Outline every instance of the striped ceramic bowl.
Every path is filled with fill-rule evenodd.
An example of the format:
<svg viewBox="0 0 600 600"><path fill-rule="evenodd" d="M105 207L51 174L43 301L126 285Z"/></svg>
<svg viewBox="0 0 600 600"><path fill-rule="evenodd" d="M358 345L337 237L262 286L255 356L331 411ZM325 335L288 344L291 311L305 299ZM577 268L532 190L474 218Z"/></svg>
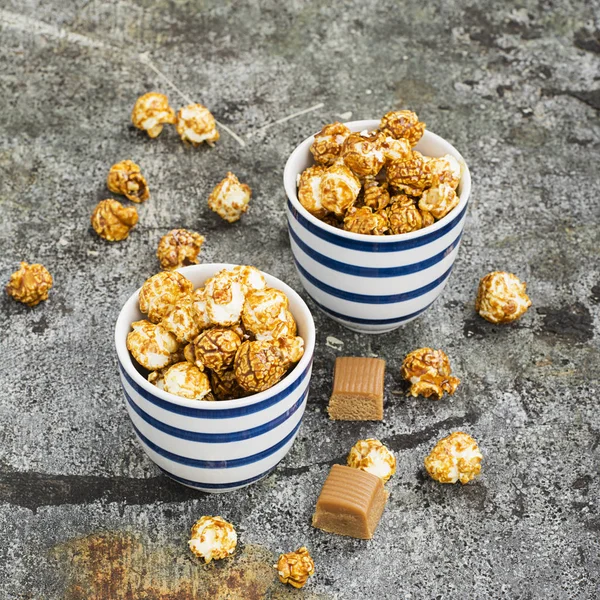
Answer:
<svg viewBox="0 0 600 600"><path fill-rule="evenodd" d="M443 218L427 228L406 234L383 236L370 236L340 230L321 221L309 213L300 203L297 196L297 175L313 163L309 149L315 136L308 137L296 148L287 161L284 173L284 184L287 196L287 213L289 234L294 260L304 288L319 308L332 318L353 330L366 333L380 333L393 330L422 314L439 296L448 280L457 254L464 226L471 181L468 167L456 149L441 137L427 131L415 148L423 154L436 157L451 153L462 165L462 175L458 191L460 199L458 206ZM353 131L374 130L380 125L377 119L345 123Z"/></svg>
<svg viewBox="0 0 600 600"><path fill-rule="evenodd" d="M305 351L301 360L285 378L268 390L242 399L216 402L188 400L163 391L149 383L136 367L126 347L126 338L132 322L144 318L138 307L138 289L128 300L119 314L115 332L115 342L126 408L138 439L150 459L171 478L185 485L207 492L224 492L246 486L266 476L282 459L290 449L297 434L306 405L315 341L315 330L313 318L307 306L294 290L274 277L264 273L268 286L285 291L298 326L298 333L305 340ZM197 287L221 269L234 266L225 264L206 264L186 267L179 270Z"/></svg>

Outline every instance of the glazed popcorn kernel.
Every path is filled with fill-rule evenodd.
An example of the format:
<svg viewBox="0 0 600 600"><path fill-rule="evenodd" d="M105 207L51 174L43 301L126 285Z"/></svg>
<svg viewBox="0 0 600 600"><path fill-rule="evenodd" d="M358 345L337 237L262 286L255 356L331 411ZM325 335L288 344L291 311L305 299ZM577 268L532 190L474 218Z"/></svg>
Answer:
<svg viewBox="0 0 600 600"><path fill-rule="evenodd" d="M326 210L333 213L338 217L342 218L347 209L354 203L358 196L361 189L361 185L360 181L349 168L344 165L336 164L327 169L327 171L323 174L320 185L321 203Z"/></svg>
<svg viewBox="0 0 600 600"><path fill-rule="evenodd" d="M403 160L411 154L411 145L405 138L396 139L388 135L389 136L381 136L380 141L380 147L385 159L386 163L389 163L396 160Z"/></svg>
<svg viewBox="0 0 600 600"><path fill-rule="evenodd" d="M226 178L215 186L208 199L208 205L211 210L215 212L223 219L231 223L239 220L243 213L247 211L251 196L251 188L246 184L241 184L236 176L232 173L228 172Z"/></svg>
<svg viewBox="0 0 600 600"><path fill-rule="evenodd" d="M430 167L432 174L432 185L435 187L443 183L449 184L452 189L456 190L459 184L461 176L461 167L459 161L450 154L447 154L438 158L428 158L427 161Z"/></svg>
<svg viewBox="0 0 600 600"><path fill-rule="evenodd" d="M241 314L245 299L244 288L235 274L227 270L222 270L205 283L206 313L210 322L219 325L226 327L236 325L240 320Z"/></svg>
<svg viewBox="0 0 600 600"><path fill-rule="evenodd" d="M359 440L352 448L347 458L347 465L368 472L381 478L385 484L396 471L396 460L394 454L383 444L377 439L370 438L365 440Z"/></svg>
<svg viewBox="0 0 600 600"><path fill-rule="evenodd" d="M435 187L424 191L422 196L419 201L419 208L429 212L437 219L441 219L459 204L459 198L453 188L448 183L443 183Z"/></svg>
<svg viewBox="0 0 600 600"><path fill-rule="evenodd" d="M139 294L139 307L141 312L148 315L149 320L156 323L168 315L174 305L181 299L191 294L193 290L193 286L191 282L178 272L173 272L163 271L151 277L144 282Z"/></svg>
<svg viewBox="0 0 600 600"><path fill-rule="evenodd" d="M203 332L193 343L192 348L193 348L194 364L200 368L207 368L217 373L224 372L232 366L236 353L242 342L241 338L233 329L221 327L214 327Z"/></svg>
<svg viewBox="0 0 600 600"><path fill-rule="evenodd" d="M207 309L207 297L205 288L197 288L192 295L192 307L196 322L200 330L204 330L214 324L209 317Z"/></svg>
<svg viewBox="0 0 600 600"><path fill-rule="evenodd" d="M423 226L423 220L422 213L416 205L413 199L405 195L401 194L392 198L392 203L387 209L387 214L389 222L390 233L395 234L407 233L413 231L420 230Z"/></svg>
<svg viewBox="0 0 600 600"><path fill-rule="evenodd" d="M388 206L390 202L390 196L387 182L381 182L373 178L366 178L363 185L363 198L364 204L375 212L380 211Z"/></svg>
<svg viewBox="0 0 600 600"><path fill-rule="evenodd" d="M135 226L138 220L138 215L135 207L125 207L115 199L107 199L98 203L91 217L91 225L99 236L108 241L120 241L127 238L131 229Z"/></svg>
<svg viewBox="0 0 600 600"><path fill-rule="evenodd" d="M137 362L142 366L150 371L161 369L171 364L173 360L173 355L179 348L179 344L175 336L160 325L144 320L131 323L132 331L128 333L126 344L129 351Z"/></svg>
<svg viewBox="0 0 600 600"><path fill-rule="evenodd" d="M281 554L276 565L273 566L277 569L280 582L284 584L289 584L296 588L302 588L307 582L309 577L313 575L315 570L314 562L305 546L302 546L295 551L285 554Z"/></svg>
<svg viewBox="0 0 600 600"><path fill-rule="evenodd" d="M291 364L296 363L301 359L304 353L304 342L303 338L292 333L288 330L286 335L279 335L273 338L275 343L280 349L285 359ZM294 330L295 328L295 321L294 323Z"/></svg>
<svg viewBox="0 0 600 600"><path fill-rule="evenodd" d="M424 157L418 152L414 151L404 159L392 161L387 167L386 177L389 185L406 194L413 196L421 196L426 188L430 187L432 182L432 176L430 168Z"/></svg>
<svg viewBox="0 0 600 600"><path fill-rule="evenodd" d="M373 212L371 208L367 206L363 206L359 208L353 207L349 208L344 219L344 229L351 232L370 235L384 235L389 228L389 224L385 215L379 212Z"/></svg>
<svg viewBox="0 0 600 600"><path fill-rule="evenodd" d="M496 271L488 274L481 279L475 306L476 311L485 319L495 324L512 322L520 318L531 305L531 301L526 293L526 284L513 274L506 272Z"/></svg>
<svg viewBox="0 0 600 600"><path fill-rule="evenodd" d="M256 336L272 331L277 324L286 320L286 316L285 312L288 307L288 299L284 292L271 288L265 288L265 289L253 291L247 295L244 304L241 315L244 328L251 334Z"/></svg>
<svg viewBox="0 0 600 600"><path fill-rule="evenodd" d="M319 219L323 219L327 214L327 210L322 204L321 191L320 187L322 179L327 170L325 167L316 165L305 169L299 177L298 186L298 200L304 207L309 212Z"/></svg>
<svg viewBox="0 0 600 600"><path fill-rule="evenodd" d="M260 392L273 386L285 375L290 363L282 350L275 341L246 341L242 343L236 354L234 362L235 375L240 387L249 392Z"/></svg>
<svg viewBox="0 0 600 600"><path fill-rule="evenodd" d="M158 245L157 254L161 267L166 270L172 270L184 266L194 264L198 264L198 255L205 240L203 236L195 232L184 229L173 229L163 236Z"/></svg>
<svg viewBox="0 0 600 600"><path fill-rule="evenodd" d="M401 110L399 111L392 111L385 114L381 120L380 125L380 130L386 134L396 139L405 138L413 148L423 135L425 128L425 123L419 121L418 117L414 112L407 110Z"/></svg>
<svg viewBox="0 0 600 600"><path fill-rule="evenodd" d="M189 399L198 400L208 400L207 396L211 391L210 382L208 376L195 365L186 361L174 364L167 369L164 374L164 391Z"/></svg>
<svg viewBox="0 0 600 600"><path fill-rule="evenodd" d="M221 373L217 373L213 371L210 372L211 385L214 394L219 401L224 400L238 399L248 394L238 383L233 369L230 369Z"/></svg>
<svg viewBox="0 0 600 600"><path fill-rule="evenodd" d="M149 189L146 181L141 173L140 168L137 164L130 160L125 160L113 165L110 170L107 177L107 186L110 191L116 194L124 195L128 199L134 202L139 203L146 201L149 197Z"/></svg>
<svg viewBox="0 0 600 600"><path fill-rule="evenodd" d="M168 367L150 372L147 378L150 383L154 385L161 390L164 390L164 375Z"/></svg>
<svg viewBox="0 0 600 600"><path fill-rule="evenodd" d="M178 341L182 343L189 343L200 334L200 329L196 321L193 306L193 302L191 294L179 297L167 314L161 319L160 324L166 329L175 335Z"/></svg>
<svg viewBox="0 0 600 600"><path fill-rule="evenodd" d="M234 553L237 545L237 534L233 525L219 516L203 516L194 524L191 530L191 538L188 543L190 550L199 558L204 559L205 563L209 563L213 560L223 559Z"/></svg>
<svg viewBox="0 0 600 600"><path fill-rule="evenodd" d="M191 144L196 147L205 142L212 146L219 139L220 135L216 127L216 122L213 115L206 107L201 104L192 104L180 109L177 114L176 125L176 129L182 140Z"/></svg>
<svg viewBox="0 0 600 600"><path fill-rule="evenodd" d="M481 461L483 457L475 440L469 435L463 432L455 432L439 441L424 461L426 470L433 479L441 483L455 483L459 480L461 484L466 484L477 476L481 470Z"/></svg>
<svg viewBox="0 0 600 600"><path fill-rule="evenodd" d="M162 131L164 124L174 124L176 120L174 110L169 106L167 96L156 92L150 92L138 98L134 106L131 117L133 125L137 128L146 131L150 138L156 138Z"/></svg>
<svg viewBox="0 0 600 600"><path fill-rule="evenodd" d="M360 133L353 133L348 136L342 148L341 156L346 166L350 168L354 174L360 177L374 176L378 174L385 162L385 158L382 150L380 146L380 135L376 132L370 132L364 131Z"/></svg>
<svg viewBox="0 0 600 600"><path fill-rule="evenodd" d="M236 280L240 283L245 294L247 294L254 290L260 290L266 287L266 281L260 270L255 267L246 265L238 265L229 270L235 276Z"/></svg>
<svg viewBox="0 0 600 600"><path fill-rule="evenodd" d="M460 382L458 378L451 376L451 369L448 357L442 350L434 350L430 348L421 348L410 353L405 357L401 369L401 374L403 378L411 383L409 394L414 397L421 396L428 398L441 399L445 391L453 395Z"/></svg>
<svg viewBox="0 0 600 600"><path fill-rule="evenodd" d="M311 146L310 150L316 163L320 165L330 166L338 160L341 154L343 144L351 133L349 128L342 123L337 122L323 126L322 132L317 133Z"/></svg>
<svg viewBox="0 0 600 600"><path fill-rule="evenodd" d="M53 283L52 277L48 270L41 264L29 264L21 261L19 270L12 274L6 287L7 293L15 300L31 307L35 306L48 298L49 291L52 287Z"/></svg>

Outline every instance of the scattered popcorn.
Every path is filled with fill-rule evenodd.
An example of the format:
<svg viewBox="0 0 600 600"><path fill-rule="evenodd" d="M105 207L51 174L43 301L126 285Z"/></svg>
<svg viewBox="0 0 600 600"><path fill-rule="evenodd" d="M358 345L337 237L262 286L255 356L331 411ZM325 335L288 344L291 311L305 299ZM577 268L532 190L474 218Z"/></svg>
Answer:
<svg viewBox="0 0 600 600"><path fill-rule="evenodd" d="M460 383L458 378L451 376L451 369L448 357L442 350L434 350L430 348L421 348L410 353L405 357L401 369L401 374L403 378L411 383L409 394L415 397L420 395L427 398L441 399L445 391L452 395Z"/></svg>
<svg viewBox="0 0 600 600"><path fill-rule="evenodd" d="M138 215L135 207L126 207L114 199L107 199L98 203L91 217L91 225L99 236L108 241L120 241L127 238L131 229L135 226L138 220Z"/></svg>
<svg viewBox="0 0 600 600"><path fill-rule="evenodd" d="M394 454L383 444L377 439L370 438L365 440L359 440L352 448L347 458L347 462L348 466L368 472L381 478L385 484L396 471L396 460Z"/></svg>
<svg viewBox="0 0 600 600"><path fill-rule="evenodd" d="M211 372L210 375L213 393L218 401L225 400L238 399L248 394L238 383L235 374L234 370L228 370L220 373Z"/></svg>
<svg viewBox="0 0 600 600"><path fill-rule="evenodd" d="M349 168L344 165L336 164L327 169L327 171L323 174L320 185L321 203L326 210L333 213L339 217L343 217L346 211L355 201L358 196L361 189L361 185L360 181Z"/></svg>
<svg viewBox="0 0 600 600"><path fill-rule="evenodd" d="M475 440L469 435L463 432L455 432L439 441L424 461L426 470L433 479L441 483L455 483L459 481L464 485L476 477L481 472L481 461L483 457Z"/></svg>
<svg viewBox="0 0 600 600"><path fill-rule="evenodd" d="M454 190L448 183L443 183L424 191L422 196L419 201L419 208L429 212L437 219L442 218L458 205L459 199Z"/></svg>
<svg viewBox="0 0 600 600"><path fill-rule="evenodd" d="M6 287L7 293L15 300L31 307L35 306L48 298L49 291L52 287L53 283L52 277L48 270L42 265L37 263L33 264L29 264L21 261L19 270L12 274Z"/></svg>
<svg viewBox="0 0 600 600"><path fill-rule="evenodd" d="M206 312L210 322L219 325L226 327L235 325L240 321L241 313L245 299L244 289L235 274L227 270L223 270L218 273L205 284L206 304Z"/></svg>
<svg viewBox="0 0 600 600"><path fill-rule="evenodd" d="M411 152L411 146L408 140L402 138L396 139L390 136L383 137L383 135L380 140L380 147L385 159L386 163L390 163L397 160L404 160L410 156Z"/></svg>
<svg viewBox="0 0 600 600"><path fill-rule="evenodd" d="M243 213L247 211L251 196L251 188L246 184L241 184L236 176L232 173L228 172L226 178L221 181L213 190L208 199L208 204L209 208L225 220L231 223L239 220Z"/></svg>
<svg viewBox="0 0 600 600"><path fill-rule="evenodd" d="M364 204L376 212L380 211L388 206L390 202L390 196L387 182L381 182L373 178L365 178L365 181L363 185L364 197Z"/></svg>
<svg viewBox="0 0 600 600"><path fill-rule="evenodd" d="M145 368L151 371L161 369L172 363L173 359L172 355L180 348L175 336L160 325L143 320L132 323L132 331L128 333L126 344L129 351L137 362Z"/></svg>
<svg viewBox="0 0 600 600"><path fill-rule="evenodd" d="M282 291L271 288L267 288L260 290L256 290L247 295L244 304L241 317L244 328L251 334L257 336L265 335L273 331L278 324L287 320L286 310L288 307L288 300L286 295Z"/></svg>
<svg viewBox="0 0 600 600"><path fill-rule="evenodd" d="M526 284L513 274L500 271L493 271L481 279L475 306L476 311L485 319L494 324L507 323L519 319L528 309L531 305L531 301L526 293Z"/></svg>
<svg viewBox="0 0 600 600"><path fill-rule="evenodd" d="M196 147L205 142L212 146L219 139L220 135L216 127L216 122L213 115L206 107L201 104L192 104L180 109L177 115L176 124L176 129L182 140Z"/></svg>
<svg viewBox="0 0 600 600"><path fill-rule="evenodd" d="M431 187L432 177L430 167L419 152L415 151L403 159L392 161L387 167L386 177L390 186L406 194L413 196L421 196L426 188Z"/></svg>
<svg viewBox="0 0 600 600"><path fill-rule="evenodd" d="M178 272L163 271L153 276L146 280L141 289L139 295L139 306L142 313L147 314L150 321L157 323L164 317L168 315L174 305L183 297L189 296L193 290L193 286L191 282Z"/></svg>
<svg viewBox="0 0 600 600"><path fill-rule="evenodd" d="M435 187L443 183L449 184L452 189L456 190L459 184L461 176L461 167L459 161L450 154L447 154L438 158L429 158L427 161L430 167L432 174L432 187Z"/></svg>
<svg viewBox="0 0 600 600"><path fill-rule="evenodd" d="M254 290L260 290L266 288L266 280L260 270L252 266L242 265L238 265L229 270L233 273L236 279L242 286L244 293L247 294Z"/></svg>
<svg viewBox="0 0 600 600"><path fill-rule="evenodd" d="M174 124L176 120L174 110L169 106L167 96L156 92L150 92L138 98L134 106L131 117L133 125L137 128L146 131L150 138L156 138L162 131L164 124Z"/></svg>
<svg viewBox="0 0 600 600"><path fill-rule="evenodd" d="M367 206L363 206L359 208L353 207L349 208L344 219L344 229L355 233L375 235L384 235L389 228L389 224L388 220L383 212L373 212L371 208Z"/></svg>
<svg viewBox="0 0 600 600"><path fill-rule="evenodd" d="M140 167L131 160L124 160L112 166L107 177L107 187L112 193L123 195L133 202L140 203L146 201L149 197L149 191L147 183L140 171Z"/></svg>
<svg viewBox="0 0 600 600"><path fill-rule="evenodd" d="M423 225L423 220L421 212L416 205L413 199L403 194L392 197L392 204L388 207L387 212L388 219L391 232L395 234L407 233L421 229Z"/></svg>
<svg viewBox="0 0 600 600"><path fill-rule="evenodd" d="M307 582L309 577L313 575L315 570L314 562L305 546L302 546L295 551L285 554L281 554L276 565L273 566L277 569L280 582L284 584L289 584L296 588L302 588Z"/></svg>
<svg viewBox="0 0 600 600"><path fill-rule="evenodd" d="M321 191L321 184L323 177L328 170L322 166L313 166L306 169L300 176L298 187L298 200L306 210L316 217L320 219L324 218L328 212L322 204Z"/></svg>
<svg viewBox="0 0 600 600"><path fill-rule="evenodd" d="M203 236L195 232L184 229L173 229L163 236L160 240L157 250L157 254L161 267L166 270L172 270L180 267L199 263L198 255L205 240Z"/></svg>
<svg viewBox="0 0 600 600"><path fill-rule="evenodd" d="M160 324L166 329L175 335L177 339L180 343L189 343L199 335L200 329L196 321L193 306L193 299L191 294L180 296L166 315L161 319Z"/></svg>
<svg viewBox="0 0 600 600"><path fill-rule="evenodd" d="M175 395L189 399L198 400L208 400L207 396L211 391L209 377L196 366L186 361L174 364L166 370L163 377L164 381L164 390Z"/></svg>
<svg viewBox="0 0 600 600"><path fill-rule="evenodd" d="M261 392L275 385L286 373L290 363L277 343L273 341L245 341L240 346L235 357L234 366L236 379L241 387L248 392Z"/></svg>
<svg viewBox="0 0 600 600"><path fill-rule="evenodd" d="M338 160L341 154L343 145L347 138L351 133L348 127L341 123L337 122L336 123L325 125L321 131L315 135L314 141L310 149L316 163L320 165L330 166Z"/></svg>
<svg viewBox="0 0 600 600"><path fill-rule="evenodd" d="M216 373L221 373L227 370L232 366L236 353L242 342L240 336L233 330L229 328L219 327L214 327L203 332L191 345L194 359L192 362L198 367L202 369L206 368L210 369Z"/></svg>
<svg viewBox="0 0 600 600"><path fill-rule="evenodd" d="M425 123L419 121L417 116L414 112L407 110L401 110L399 111L392 111L385 114L381 120L380 126L380 130L394 138L398 139L405 138L413 148L423 135L425 128Z"/></svg>
<svg viewBox="0 0 600 600"><path fill-rule="evenodd" d="M360 177L374 176L378 174L385 162L384 154L380 146L381 141L380 136L377 132L371 132L366 135L359 133L353 133L348 136L342 148L341 156L346 166L350 168L354 174Z"/></svg>
<svg viewBox="0 0 600 600"><path fill-rule="evenodd" d="M209 563L213 560L223 559L234 553L237 545L237 534L232 524L226 521L221 516L203 516L194 524L191 530L191 538L188 543L190 550L199 558L204 559L205 563Z"/></svg>

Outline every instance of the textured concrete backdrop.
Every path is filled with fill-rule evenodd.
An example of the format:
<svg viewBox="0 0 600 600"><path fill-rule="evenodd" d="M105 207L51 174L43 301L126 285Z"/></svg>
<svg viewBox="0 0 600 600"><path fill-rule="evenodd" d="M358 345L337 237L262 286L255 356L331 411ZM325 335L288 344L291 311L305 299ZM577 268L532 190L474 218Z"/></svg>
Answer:
<svg viewBox="0 0 600 600"><path fill-rule="evenodd" d="M600 584L599 442L599 186L600 110L598 3L572 0L519 0L493 11L477 1L253 2L114 0L0 0L0 281L5 282L21 260L44 263L56 280L48 301L34 309L1 298L0 480L0 598L45 599L364 598L597 598ZM122 402L112 341L113 325L122 302L158 267L154 252L160 236L173 227L186 226L207 236L201 260L253 264L302 289L289 257L281 179L285 159L300 140L349 111L353 119L372 118L399 107L415 109L431 130L447 138L463 153L471 168L474 186L463 244L451 279L441 299L420 319L390 334L368 338L345 330L315 311L318 345L309 404L298 440L277 471L259 484L226 496L207 496L182 488L159 474L134 439ZM397 451L398 472L388 485L392 495L375 539L367 542L326 535L309 527L317 494L331 464L342 461L356 438L377 436ZM153 141L130 125L129 113L137 96L152 90L166 92L177 108L183 101L138 56L146 52L155 66L248 142L243 148L225 133L216 148L185 148L172 128ZM385 421L377 424L329 423L325 414L334 358L339 354L376 355L387 359ZM126 242L109 244L96 237L88 223L95 202L108 196L104 182L109 165L126 157L141 164L153 195L140 209L140 223ZM398 369L405 352L427 345L445 348L462 383L454 397L437 402L404 397ZM485 458L482 476L472 486L440 486L423 475L422 461L437 439L459 428L479 439ZM478 279L491 269L512 270L527 282L534 306L513 326L495 327L475 316L473 305ZM202 514L220 514L236 523L241 543L237 557L204 568L186 551L188 528ZM229 226L206 208L206 195L230 168L255 190L250 210L239 223ZM278 585L272 565L278 553L307 543L316 561L316 575L302 592ZM324 107L261 132L263 125L322 102ZM342 349L330 347L329 335L342 341Z"/></svg>

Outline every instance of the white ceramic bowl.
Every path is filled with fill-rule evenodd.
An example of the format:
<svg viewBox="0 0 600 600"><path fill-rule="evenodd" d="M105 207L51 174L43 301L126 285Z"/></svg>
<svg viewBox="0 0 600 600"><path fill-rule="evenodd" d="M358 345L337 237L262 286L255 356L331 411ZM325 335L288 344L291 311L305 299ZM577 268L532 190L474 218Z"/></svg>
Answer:
<svg viewBox="0 0 600 600"><path fill-rule="evenodd" d="M225 401L199 401L182 398L164 391L149 383L136 367L126 347L126 338L132 322L145 318L138 308L139 288L127 301L119 314L115 331L115 341L126 407L137 437L148 456L168 475L180 483L207 492L224 492L246 486L266 476L280 461L290 449L297 434L306 405L315 343L315 330L313 318L307 306L297 293L283 282L264 273L268 286L282 290L288 297L291 311L297 323L298 333L305 340L305 353L297 365L278 384L267 390L242 399ZM225 264L202 264L179 269L196 287L220 270L234 266Z"/></svg>
<svg viewBox="0 0 600 600"><path fill-rule="evenodd" d="M371 236L344 231L324 223L309 213L300 203L297 196L297 175L313 163L310 149L315 136L309 137L300 144L289 157L284 170L284 186L288 198L287 209L288 226L293 257L304 288L319 308L332 318L353 330L366 333L380 333L393 330L422 314L438 297L446 284L457 254L464 226L471 185L469 169L459 152L445 140L426 130L416 147L423 155L437 157L450 153L461 163L462 175L458 191L460 199L458 206L443 218L430 226L412 233L384 236ZM352 131L373 130L379 126L378 120L364 120L345 123Z"/></svg>

